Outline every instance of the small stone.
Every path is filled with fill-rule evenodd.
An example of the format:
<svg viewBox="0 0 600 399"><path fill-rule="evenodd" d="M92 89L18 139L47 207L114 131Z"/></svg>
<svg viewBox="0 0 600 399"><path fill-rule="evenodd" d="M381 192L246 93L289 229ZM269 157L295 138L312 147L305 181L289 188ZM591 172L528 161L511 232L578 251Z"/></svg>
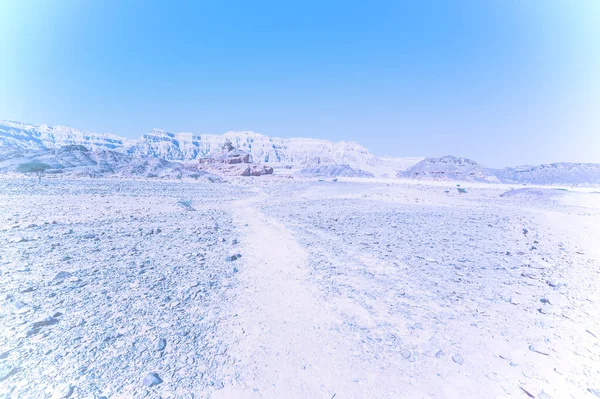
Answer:
<svg viewBox="0 0 600 399"><path fill-rule="evenodd" d="M518 297L511 297L510 299L510 303L514 305L518 305L521 304L521 299Z"/></svg>
<svg viewBox="0 0 600 399"><path fill-rule="evenodd" d="M68 398L72 395L74 391L74 387L69 384L65 384L58 387L52 396L52 399L64 399Z"/></svg>
<svg viewBox="0 0 600 399"><path fill-rule="evenodd" d="M566 284L559 282L555 280L548 280L547 279L546 284L553 288L559 288L566 285Z"/></svg>
<svg viewBox="0 0 600 399"><path fill-rule="evenodd" d="M530 345L529 348L531 351L544 355L549 356L550 354L548 347L543 344L539 343L535 343L537 344Z"/></svg>
<svg viewBox="0 0 600 399"><path fill-rule="evenodd" d="M452 356L453 361L458 364L461 365L463 364L463 359L461 355L460 354L456 354Z"/></svg>
<svg viewBox="0 0 600 399"><path fill-rule="evenodd" d="M61 280L66 278L71 277L72 274L69 272L63 271L59 271L55 276L53 280Z"/></svg>
<svg viewBox="0 0 600 399"><path fill-rule="evenodd" d="M409 359L411 356L411 352L407 350L403 350L401 353L401 354L405 359Z"/></svg>
<svg viewBox="0 0 600 399"><path fill-rule="evenodd" d="M1 382L7 379L18 372L19 370L16 368L4 363L3 363L1 364L0 365L0 382Z"/></svg>
<svg viewBox="0 0 600 399"><path fill-rule="evenodd" d="M224 386L223 382L219 381L214 384L214 388L217 390L223 389L224 387Z"/></svg>
<svg viewBox="0 0 600 399"><path fill-rule="evenodd" d="M233 269L233 273L237 273L239 271L235 266Z"/></svg>
<svg viewBox="0 0 600 399"><path fill-rule="evenodd" d="M535 398L535 395L534 395L526 389L522 387L519 388L527 395L527 396L531 398Z"/></svg>
<svg viewBox="0 0 600 399"><path fill-rule="evenodd" d="M147 373L143 380L143 385L147 387L151 387L159 384L163 382L158 375L159 374L153 373Z"/></svg>
<svg viewBox="0 0 600 399"><path fill-rule="evenodd" d="M234 261L240 258L242 256L239 254L236 254L228 256L224 259L229 262L231 261Z"/></svg>
<svg viewBox="0 0 600 399"><path fill-rule="evenodd" d="M438 350L436 354L435 355L436 358L441 358L443 355L444 354L442 350Z"/></svg>
<svg viewBox="0 0 600 399"><path fill-rule="evenodd" d="M158 340L156 347L156 351L163 351L166 347L167 343L166 339L162 338Z"/></svg>
<svg viewBox="0 0 600 399"><path fill-rule="evenodd" d="M32 292L36 289L34 287L30 286L28 287L27 287L21 290L20 293L27 293Z"/></svg>
<svg viewBox="0 0 600 399"><path fill-rule="evenodd" d="M592 388L587 388L588 391L597 397L599 397L600 399L600 389Z"/></svg>
<svg viewBox="0 0 600 399"><path fill-rule="evenodd" d="M35 329L55 324L59 321L58 320L50 316L46 317L46 318L35 321L31 323L31 328Z"/></svg>

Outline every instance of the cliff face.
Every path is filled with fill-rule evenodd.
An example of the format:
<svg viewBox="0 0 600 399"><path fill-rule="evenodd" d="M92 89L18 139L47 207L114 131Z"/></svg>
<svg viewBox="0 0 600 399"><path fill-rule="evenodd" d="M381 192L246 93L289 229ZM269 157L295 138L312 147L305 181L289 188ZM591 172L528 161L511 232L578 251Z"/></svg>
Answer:
<svg viewBox="0 0 600 399"><path fill-rule="evenodd" d="M66 145L82 145L91 150L102 148L125 152L133 156L162 158L171 161L186 161L204 158L220 153L224 141L229 140L233 147L248 153L256 163L287 163L305 167L323 164L348 164L360 167L382 165L382 160L371 154L365 147L353 142L333 142L324 140L305 138L293 138L289 139L275 138L252 132L228 132L222 135L182 133L172 133L164 130L154 129L137 140L132 140L114 135L93 133L62 126L34 125L16 122L0 121L0 146L18 149L32 149L59 148Z"/></svg>

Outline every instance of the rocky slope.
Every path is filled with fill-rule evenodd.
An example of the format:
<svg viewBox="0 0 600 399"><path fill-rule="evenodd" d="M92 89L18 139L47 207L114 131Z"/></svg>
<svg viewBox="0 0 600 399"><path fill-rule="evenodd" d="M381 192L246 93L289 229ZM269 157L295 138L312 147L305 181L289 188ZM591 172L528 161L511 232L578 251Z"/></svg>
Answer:
<svg viewBox="0 0 600 399"><path fill-rule="evenodd" d="M107 177L111 176L126 177L195 178L216 182L222 180L218 176L198 169L197 165L170 162L160 158L148 157L141 157L135 158L128 154L106 149L98 149L90 150L81 145L68 145L55 149L46 149L26 151L15 151L11 157L0 158L0 173L15 172L24 172L23 166L32 165L43 165L46 174L60 174L64 176L83 177Z"/></svg>
<svg viewBox="0 0 600 399"><path fill-rule="evenodd" d="M346 164L339 165L322 165L314 167L306 168L301 170L296 173L298 176L309 177L318 176L327 177L375 177L372 173L359 169L352 168L352 167Z"/></svg>

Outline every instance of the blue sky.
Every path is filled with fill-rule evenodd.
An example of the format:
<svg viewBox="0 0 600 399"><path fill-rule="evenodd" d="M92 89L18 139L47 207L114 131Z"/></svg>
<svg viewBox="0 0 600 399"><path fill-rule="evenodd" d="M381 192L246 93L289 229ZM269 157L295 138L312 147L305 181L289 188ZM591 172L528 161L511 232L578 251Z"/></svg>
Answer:
<svg viewBox="0 0 600 399"><path fill-rule="evenodd" d="M251 130L282 138L299 136L358 141L378 155L413 156L439 156L447 154L470 157L490 167L556 161L600 162L600 2L596 0L476 0L288 2L278 1L96 1L74 0L51 1L5 0L0 5L0 118L42 124L63 124L92 131L109 132L135 138L154 127L199 133L222 133L229 130Z"/></svg>

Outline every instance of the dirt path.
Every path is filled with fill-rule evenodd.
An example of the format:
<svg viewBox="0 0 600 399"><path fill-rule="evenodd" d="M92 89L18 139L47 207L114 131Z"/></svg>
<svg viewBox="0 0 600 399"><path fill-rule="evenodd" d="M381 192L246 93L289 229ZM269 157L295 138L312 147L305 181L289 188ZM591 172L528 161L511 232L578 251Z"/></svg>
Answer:
<svg viewBox="0 0 600 399"><path fill-rule="evenodd" d="M228 343L228 354L233 361L223 373L224 388L215 392L215 397L306 398L442 398L526 396L525 390L541 397L586 397L595 387L597 332L596 289L597 254L594 250L598 235L596 219L561 213L522 209L514 213L489 213L492 205L448 209L433 205L426 211L407 213L403 207L386 206L381 202L355 202L304 200L305 192L280 192L270 198L265 194L235 203L232 211L241 239L235 250L244 256L232 265L240 268L229 304L231 316L221 338ZM503 243L502 251L490 250L490 243ZM444 252L432 251L433 245L443 241ZM531 238L521 234L521 225L529 227ZM534 253L529 248L539 240L541 249ZM547 281L570 284L551 286ZM338 223L339 214L357 219L345 218ZM271 204L261 212L260 204ZM582 294L573 296L572 289Z"/></svg>
<svg viewBox="0 0 600 399"><path fill-rule="evenodd" d="M310 281L306 262L307 254L284 225L260 212L255 206L260 198L236 203L234 217L243 231L245 239L239 244L239 251L243 256L239 273L242 283L234 301L235 316L230 326L230 356L240 359L235 368L243 370L235 382L216 392L215 397L273 397L300 398L367 397L371 395L366 384L365 366L353 360L347 345L335 329L341 322L321 299L318 290Z"/></svg>

